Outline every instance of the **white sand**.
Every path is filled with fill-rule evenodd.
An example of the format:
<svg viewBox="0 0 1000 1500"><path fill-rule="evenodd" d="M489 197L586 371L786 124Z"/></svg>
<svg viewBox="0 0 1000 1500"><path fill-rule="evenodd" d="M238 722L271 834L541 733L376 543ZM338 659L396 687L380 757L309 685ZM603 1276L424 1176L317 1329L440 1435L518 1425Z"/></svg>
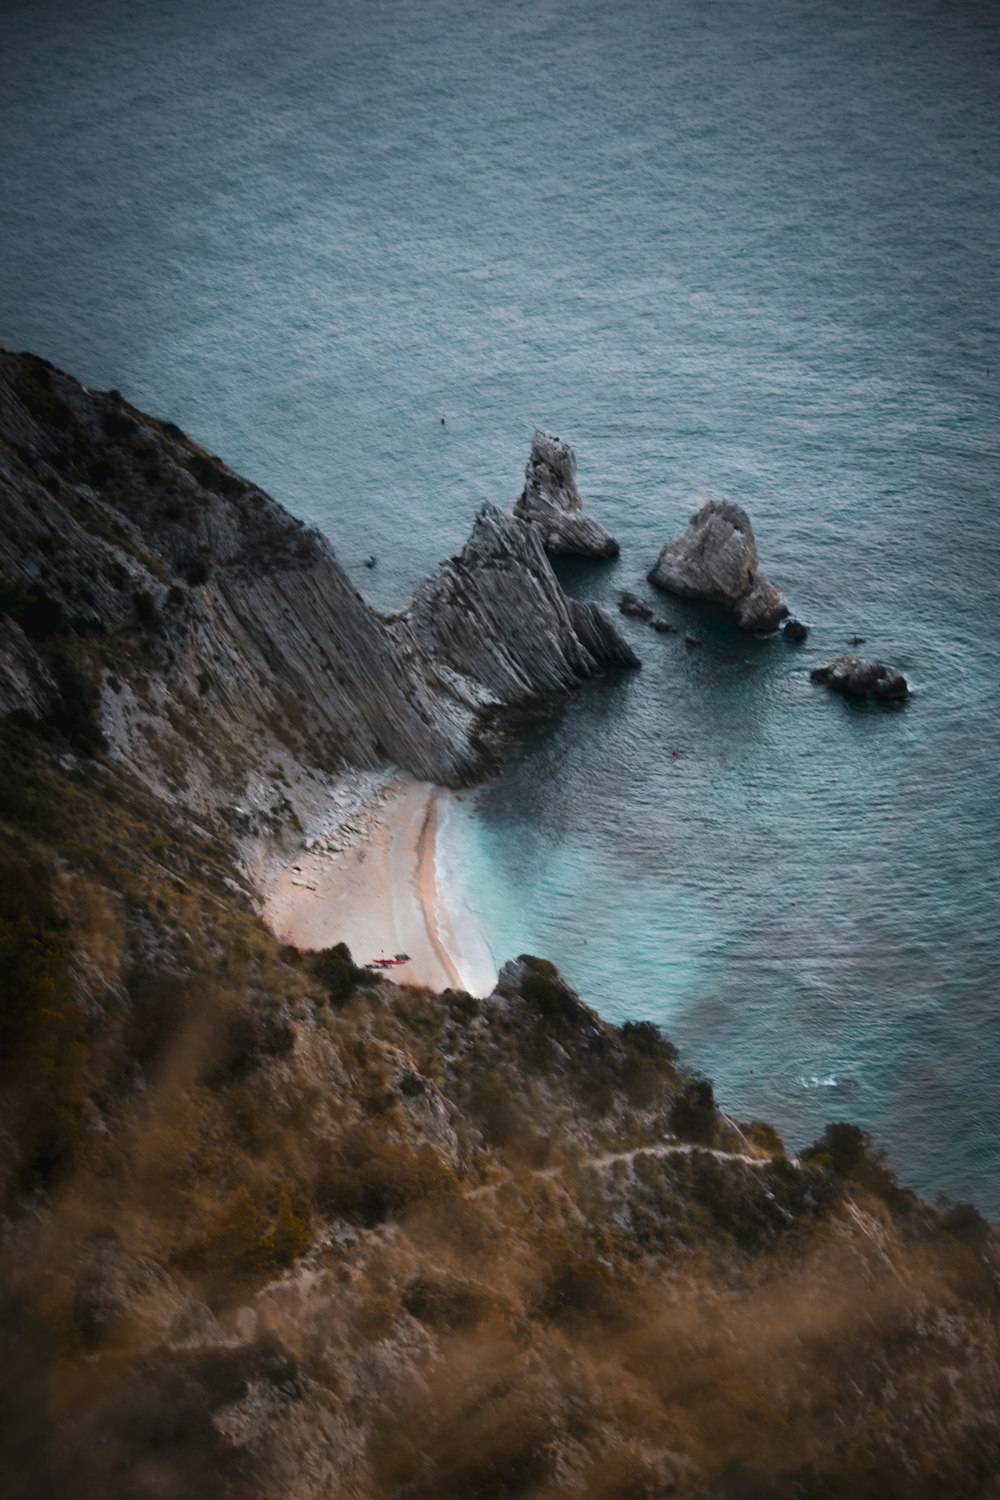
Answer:
<svg viewBox="0 0 1000 1500"><path fill-rule="evenodd" d="M398 982L426 985L433 989L467 988L478 979L477 990L485 994L482 962L464 961L451 919L437 886L435 852L439 798L447 795L429 783L401 777L376 791L347 821L303 852L277 875L267 893L263 916L279 940L304 949L322 949L344 941L357 964L406 952L410 961L385 972Z"/></svg>

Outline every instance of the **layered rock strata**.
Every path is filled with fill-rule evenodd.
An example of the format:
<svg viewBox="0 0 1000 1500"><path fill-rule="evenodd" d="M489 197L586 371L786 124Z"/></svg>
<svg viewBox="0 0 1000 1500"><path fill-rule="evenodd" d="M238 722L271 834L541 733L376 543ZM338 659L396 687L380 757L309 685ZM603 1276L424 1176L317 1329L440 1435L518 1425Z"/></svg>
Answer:
<svg viewBox="0 0 1000 1500"><path fill-rule="evenodd" d="M291 812L304 818L302 768L319 780L345 767L394 763L421 777L452 785L473 779L491 762L484 727L499 717L636 657L596 607L576 604L561 592L535 529L487 506L462 553L419 590L409 611L387 618L367 604L339 564L328 541L168 423L139 412L115 393L92 392L37 357L0 352L0 620L0 706L40 718L56 692L57 664L73 680L90 731L153 787L194 808L286 823Z"/></svg>
<svg viewBox="0 0 1000 1500"><path fill-rule="evenodd" d="M814 669L810 674L811 681L829 686L832 689L854 699L872 698L878 701L898 701L910 695L908 685L904 675L880 662L863 659L853 655L841 655L827 666Z"/></svg>
<svg viewBox="0 0 1000 1500"><path fill-rule="evenodd" d="M546 550L553 554L567 554L603 559L616 557L619 552L618 543L600 524L582 513L582 501L576 483L576 460L572 449L560 438L539 429L533 435L531 452L525 474L525 485L514 507L514 513L518 518L535 522L541 529Z"/></svg>
<svg viewBox="0 0 1000 1500"><path fill-rule="evenodd" d="M666 543L648 577L650 583L677 596L715 602L734 612L741 629L765 633L775 631L790 611L777 588L759 578L757 550L752 526L746 512L733 502L708 500L692 517L686 529Z"/></svg>

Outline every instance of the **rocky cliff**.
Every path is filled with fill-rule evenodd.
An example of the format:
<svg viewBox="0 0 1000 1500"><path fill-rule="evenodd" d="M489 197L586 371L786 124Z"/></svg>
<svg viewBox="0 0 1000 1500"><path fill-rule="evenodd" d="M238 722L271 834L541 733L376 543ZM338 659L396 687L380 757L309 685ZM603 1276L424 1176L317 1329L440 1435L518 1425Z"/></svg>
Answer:
<svg viewBox="0 0 1000 1500"><path fill-rule="evenodd" d="M0 809L0 1472L13 1500L191 1500L515 1500L996 1500L1000 1469L997 1239L972 1207L926 1205L900 1185L862 1130L840 1122L794 1153L765 1122L731 1120L654 1024L602 1022L550 963L526 955L506 964L488 998L399 986L356 966L343 948L309 956L281 947L256 918L234 861L225 803L259 777L279 827L295 812L283 767L393 756L454 778L483 765L488 718L627 658L607 621L557 591L537 531L487 508L466 547L391 620L365 607L324 543L178 433L29 359L5 357L0 392L2 528ZM600 1002L629 1015L629 974ZM365 687L402 696L372 708Z"/></svg>
<svg viewBox="0 0 1000 1500"><path fill-rule="evenodd" d="M41 359L0 352L0 500L5 518L0 541L0 706L37 716L55 711L78 741L96 736L146 780L208 817L220 812L256 824L309 815L310 801L321 802L323 777L342 768L392 762L422 777L453 785L476 777L496 761L496 731L506 711L549 700L610 666L637 664L631 651L599 610L564 598L534 527L488 508L478 518L466 548L419 591L411 609L390 619L368 606L338 563L330 543L173 426L137 411L116 392L91 392Z"/></svg>

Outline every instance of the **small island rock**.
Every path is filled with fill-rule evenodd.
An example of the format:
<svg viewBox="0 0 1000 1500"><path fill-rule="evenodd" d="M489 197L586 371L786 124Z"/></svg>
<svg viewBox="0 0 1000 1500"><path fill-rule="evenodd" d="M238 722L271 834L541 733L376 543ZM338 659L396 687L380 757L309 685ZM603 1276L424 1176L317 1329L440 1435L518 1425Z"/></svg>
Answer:
<svg viewBox="0 0 1000 1500"><path fill-rule="evenodd" d="M572 449L560 438L539 429L533 435L531 452L525 473L525 485L514 507L514 514L521 519L534 521L542 530L545 549L552 554L568 554L601 559L615 558L619 552L619 544L601 525L582 513L582 502L576 483L576 460Z"/></svg>
<svg viewBox="0 0 1000 1500"><path fill-rule="evenodd" d="M751 523L745 511L733 502L707 501L693 517L685 530L667 542L648 578L653 585L681 597L705 599L733 610L742 629L770 634L790 612L777 588L758 578L758 556Z"/></svg>
<svg viewBox="0 0 1000 1500"><path fill-rule="evenodd" d="M808 633L807 627L796 619L790 618L784 622L782 629L783 638L793 643L799 643L807 639Z"/></svg>
<svg viewBox="0 0 1000 1500"><path fill-rule="evenodd" d="M811 681L823 684L849 697L857 699L873 698L879 701L896 701L908 697L909 689L906 680L900 673L879 662L864 659L851 655L841 655L828 666L814 669L810 674Z"/></svg>
<svg viewBox="0 0 1000 1500"><path fill-rule="evenodd" d="M653 614L653 610L636 596L629 592L624 592L621 596L619 602L619 611L628 616L644 619L650 619Z"/></svg>

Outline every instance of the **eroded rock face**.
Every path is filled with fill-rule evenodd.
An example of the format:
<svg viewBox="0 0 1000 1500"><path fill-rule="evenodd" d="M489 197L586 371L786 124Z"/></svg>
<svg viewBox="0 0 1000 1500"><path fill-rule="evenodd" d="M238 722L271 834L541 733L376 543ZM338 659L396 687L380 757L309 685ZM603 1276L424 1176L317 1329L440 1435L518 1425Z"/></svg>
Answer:
<svg viewBox="0 0 1000 1500"><path fill-rule="evenodd" d="M751 523L743 508L729 501L707 501L693 517L685 530L667 542L648 578L657 587L681 597L709 600L732 610L743 630L771 633L790 612L777 588L758 577L758 556Z"/></svg>
<svg viewBox="0 0 1000 1500"><path fill-rule="evenodd" d="M87 640L95 735L149 784L205 815L250 806L259 832L275 833L308 813L302 770L315 781L308 795L321 802L329 773L392 762L422 777L450 785L470 781L493 763L483 736L484 723L636 657L597 608L567 599L556 580L536 527L486 507L462 553L419 590L409 611L389 618L368 605L339 564L328 541L174 427L138 411L114 392L92 392L41 359L0 351L0 581L0 711L47 715L58 690L50 669L62 638Z"/></svg>
<svg viewBox="0 0 1000 1500"><path fill-rule="evenodd" d="M880 662L864 659L851 655L841 655L828 666L814 669L810 674L811 681L825 685L851 698L860 699L872 698L879 701L898 701L910 695L908 685L904 676Z"/></svg>
<svg viewBox="0 0 1000 1500"><path fill-rule="evenodd" d="M638 666L638 659L598 607L572 600L563 593L549 563L538 530L488 504L482 506L464 550L418 588L404 619L424 657L452 693L469 704L482 704L484 690L495 704L522 704L566 690L575 682L596 675L609 666Z"/></svg>
<svg viewBox="0 0 1000 1500"><path fill-rule="evenodd" d="M597 558L613 558L619 554L618 542L598 523L582 513L582 502L576 483L576 462L573 450L560 438L539 429L533 435L531 454L526 468L524 488L514 507L514 514L521 519L535 522L541 529L546 550L553 554L568 554Z"/></svg>

